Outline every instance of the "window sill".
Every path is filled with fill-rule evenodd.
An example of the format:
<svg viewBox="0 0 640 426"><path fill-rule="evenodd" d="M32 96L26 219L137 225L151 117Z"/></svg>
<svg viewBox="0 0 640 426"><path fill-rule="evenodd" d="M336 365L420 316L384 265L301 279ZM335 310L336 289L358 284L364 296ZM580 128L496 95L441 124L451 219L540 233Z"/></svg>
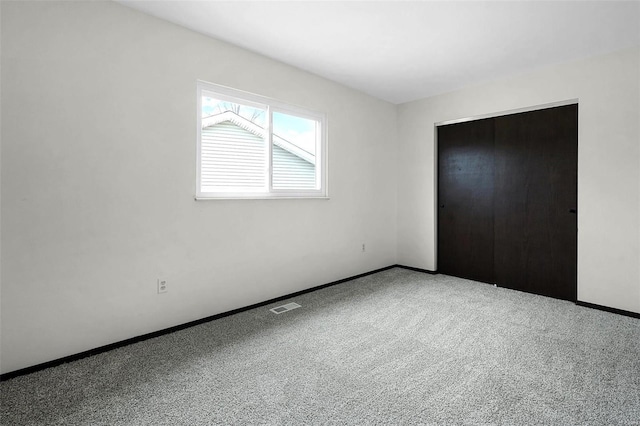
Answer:
<svg viewBox="0 0 640 426"><path fill-rule="evenodd" d="M255 196L237 197L239 196L231 197L222 197L224 196L216 197L194 197L195 201L199 201L234 200L281 200L283 199L288 200L305 199L328 200L331 198L327 196L315 196L311 195L307 196L296 196L278 195L276 196L272 195L270 196Z"/></svg>

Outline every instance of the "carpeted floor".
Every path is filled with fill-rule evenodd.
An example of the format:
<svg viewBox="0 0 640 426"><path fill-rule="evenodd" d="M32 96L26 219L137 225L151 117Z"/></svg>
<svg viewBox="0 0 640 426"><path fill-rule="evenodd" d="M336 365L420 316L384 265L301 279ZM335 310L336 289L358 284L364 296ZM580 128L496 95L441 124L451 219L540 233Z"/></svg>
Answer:
<svg viewBox="0 0 640 426"><path fill-rule="evenodd" d="M384 424L617 425L640 425L640 320L578 306L574 304L441 275L429 275L397 268L294 298L302 307L277 316L267 309L289 301L249 311L85 359L0 383L0 425L107 425Z"/></svg>

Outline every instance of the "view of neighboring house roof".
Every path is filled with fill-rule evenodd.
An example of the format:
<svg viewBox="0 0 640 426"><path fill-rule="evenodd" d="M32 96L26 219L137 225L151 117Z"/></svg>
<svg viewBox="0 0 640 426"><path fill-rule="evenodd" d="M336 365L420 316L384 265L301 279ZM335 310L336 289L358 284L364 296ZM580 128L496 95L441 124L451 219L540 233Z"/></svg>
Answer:
<svg viewBox="0 0 640 426"><path fill-rule="evenodd" d="M209 127L228 121L254 134L263 138L266 136L264 128L246 118L239 115L232 111L226 111L221 113L202 118L202 129ZM273 143L285 150L299 157L312 164L315 164L315 155L309 152L276 134L273 134Z"/></svg>

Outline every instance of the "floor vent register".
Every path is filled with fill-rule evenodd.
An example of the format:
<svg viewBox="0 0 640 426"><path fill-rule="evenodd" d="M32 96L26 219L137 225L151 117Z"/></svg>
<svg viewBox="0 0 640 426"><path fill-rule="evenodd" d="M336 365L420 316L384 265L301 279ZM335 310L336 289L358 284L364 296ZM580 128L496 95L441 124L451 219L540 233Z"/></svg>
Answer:
<svg viewBox="0 0 640 426"><path fill-rule="evenodd" d="M301 307L301 305L292 302L281 306L275 307L270 309L270 311L276 314L280 314L297 308Z"/></svg>

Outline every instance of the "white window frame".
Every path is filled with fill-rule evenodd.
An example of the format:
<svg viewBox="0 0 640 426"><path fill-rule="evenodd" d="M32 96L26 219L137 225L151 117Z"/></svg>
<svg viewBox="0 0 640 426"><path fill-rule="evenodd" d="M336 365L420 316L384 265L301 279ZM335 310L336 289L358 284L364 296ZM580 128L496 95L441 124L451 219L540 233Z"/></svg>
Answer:
<svg viewBox="0 0 640 426"><path fill-rule="evenodd" d="M196 195L195 200L236 199L280 199L303 198L328 198L328 192L327 159L328 155L327 138L327 119L325 114L285 103L274 99L216 84L197 80L197 122ZM218 99L260 108L266 110L265 128L267 148L266 175L266 186L263 191L233 191L205 192L201 190L201 149L202 131L201 127L202 115L202 97L205 92L209 92ZM288 114L298 117L310 119L318 122L317 130L315 164L317 189L273 189L273 155L272 112Z"/></svg>

